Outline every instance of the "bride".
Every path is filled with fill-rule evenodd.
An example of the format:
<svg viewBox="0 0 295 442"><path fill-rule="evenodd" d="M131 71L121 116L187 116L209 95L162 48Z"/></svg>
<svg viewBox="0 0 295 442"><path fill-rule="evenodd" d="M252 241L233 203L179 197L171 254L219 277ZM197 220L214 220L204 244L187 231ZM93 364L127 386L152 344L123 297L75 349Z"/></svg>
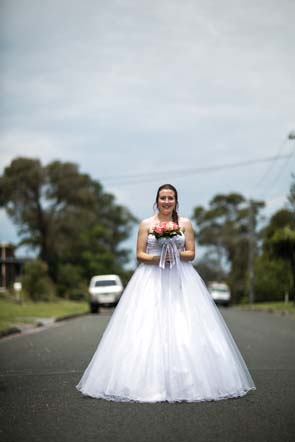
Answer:
<svg viewBox="0 0 295 442"><path fill-rule="evenodd" d="M76 388L84 395L116 401L158 402L162 401L175 402L184 401L191 402L217 400L243 396L250 390L256 388L242 356L224 320L202 280L192 265L195 254L195 243L192 225L189 220L178 215L178 199L177 190L171 184L164 184L158 190L156 198L157 214L141 222L139 227L137 245L137 257L140 263L129 282L111 318L100 342L90 362Z"/></svg>

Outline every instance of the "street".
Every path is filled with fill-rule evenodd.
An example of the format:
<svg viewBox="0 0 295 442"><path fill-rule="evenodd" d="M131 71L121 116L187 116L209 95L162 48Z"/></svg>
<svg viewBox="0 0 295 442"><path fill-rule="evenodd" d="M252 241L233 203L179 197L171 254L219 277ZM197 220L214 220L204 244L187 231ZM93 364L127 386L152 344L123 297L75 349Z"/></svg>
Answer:
<svg viewBox="0 0 295 442"><path fill-rule="evenodd" d="M25 335L5 338L0 341L1 370L0 374L1 412L0 438L2 442L41 442L86 442L91 441L108 442L126 441L147 442L204 442L254 442L259 441L272 442L292 442L295 437L294 409L295 403L295 320L289 317L260 312L241 311L237 307L220 309L248 366L257 388L241 398L210 402L169 404L165 403L148 404L112 402L84 397L75 388L95 349L111 314L90 315L58 323L46 329Z"/></svg>

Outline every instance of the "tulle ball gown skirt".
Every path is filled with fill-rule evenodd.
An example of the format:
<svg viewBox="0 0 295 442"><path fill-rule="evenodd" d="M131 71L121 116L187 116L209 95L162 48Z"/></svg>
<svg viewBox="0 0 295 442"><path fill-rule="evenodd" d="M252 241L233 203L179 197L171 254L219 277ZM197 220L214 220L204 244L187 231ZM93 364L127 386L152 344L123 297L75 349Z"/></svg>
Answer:
<svg viewBox="0 0 295 442"><path fill-rule="evenodd" d="M83 394L91 397L117 401L158 402L162 401L175 402L183 401L192 402L218 400L243 396L251 389L256 389L255 385L241 354L229 330L205 285L191 263L180 262L173 268L162 269L156 265L143 264L139 265L128 284L111 318L100 342L90 362L76 388Z"/></svg>

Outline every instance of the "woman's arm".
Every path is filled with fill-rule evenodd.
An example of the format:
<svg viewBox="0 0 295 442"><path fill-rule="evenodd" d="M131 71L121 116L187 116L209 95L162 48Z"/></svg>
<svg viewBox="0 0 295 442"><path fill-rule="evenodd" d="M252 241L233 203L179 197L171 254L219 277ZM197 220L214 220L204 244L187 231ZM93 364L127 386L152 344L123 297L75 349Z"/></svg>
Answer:
<svg viewBox="0 0 295 442"><path fill-rule="evenodd" d="M190 261L194 260L195 256L195 238L193 229L191 221L187 219L184 219L182 223L183 227L184 227L185 243L185 249L184 251L180 251L179 256L180 254L180 259L184 261Z"/></svg>
<svg viewBox="0 0 295 442"><path fill-rule="evenodd" d="M138 232L137 243L137 259L141 262L153 264L158 264L160 260L160 257L155 255L150 255L145 252L146 248L147 239L149 231L149 224L150 223L145 220L140 223Z"/></svg>

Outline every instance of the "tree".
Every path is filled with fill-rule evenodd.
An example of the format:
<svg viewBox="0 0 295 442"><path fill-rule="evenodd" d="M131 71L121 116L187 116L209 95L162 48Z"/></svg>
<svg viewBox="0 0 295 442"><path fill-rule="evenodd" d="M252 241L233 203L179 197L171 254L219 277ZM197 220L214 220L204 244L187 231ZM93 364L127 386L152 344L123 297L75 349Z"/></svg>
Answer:
<svg viewBox="0 0 295 442"><path fill-rule="evenodd" d="M263 242L261 255L256 261L255 272L256 288L259 300L282 300L284 296L285 292L295 292L295 246L294 242L295 230L295 208L290 204L290 209L286 208L281 209L274 213L266 226L261 230L260 235ZM290 187L290 194L288 198L291 203L294 196L295 188L295 182Z"/></svg>
<svg viewBox="0 0 295 442"><path fill-rule="evenodd" d="M231 193L227 195L221 194L216 195L209 203L208 210L200 206L194 208L193 217L197 225L197 234L199 244L214 248L221 260L223 256L231 268L230 269L227 280L231 287L236 303L242 297L245 291L248 266L249 244L249 220L250 216L249 203L244 196L238 193ZM264 201L251 201L253 221L253 229L255 233L259 212L264 205Z"/></svg>
<svg viewBox="0 0 295 442"><path fill-rule="evenodd" d="M288 263L289 263L292 276L293 276L293 281L294 303L295 301L295 230L290 228L288 225L283 228L278 230L273 236L270 241L270 245L273 253L276 257L280 258Z"/></svg>
<svg viewBox="0 0 295 442"><path fill-rule="evenodd" d="M54 161L43 167L38 159L24 158L15 158L5 170L0 179L0 206L5 208L9 216L17 227L20 238L20 245L26 245L37 251L38 255L48 266L50 275L54 282L59 282L59 269L67 263L77 267L77 271L85 278L94 273L101 272L108 272L114 269L119 269L128 258L128 251L121 248L121 242L128 238L135 218L125 207L116 204L114 196L104 191L100 183L92 179L89 175L80 173L76 164L67 162ZM91 256L86 254L91 250Z"/></svg>
<svg viewBox="0 0 295 442"><path fill-rule="evenodd" d="M255 276L254 280L255 294L255 300L258 302L262 302L283 301L285 297L286 292L290 292L291 275L289 269L286 269L286 264L282 259L271 257L264 252L260 256L256 257L254 267Z"/></svg>
<svg viewBox="0 0 295 442"><path fill-rule="evenodd" d="M39 259L31 260L26 263L24 267L24 272L22 276L22 280L23 288L33 301L49 301L53 299L55 294L54 288L51 280L48 275L48 268L47 264Z"/></svg>
<svg viewBox="0 0 295 442"><path fill-rule="evenodd" d="M270 219L269 224L261 230L260 234L263 239L263 247L265 251L270 251L269 242L274 235L277 231L279 229L289 226L295 227L295 220L294 215L291 210L286 209L288 208L283 208L274 213Z"/></svg>

